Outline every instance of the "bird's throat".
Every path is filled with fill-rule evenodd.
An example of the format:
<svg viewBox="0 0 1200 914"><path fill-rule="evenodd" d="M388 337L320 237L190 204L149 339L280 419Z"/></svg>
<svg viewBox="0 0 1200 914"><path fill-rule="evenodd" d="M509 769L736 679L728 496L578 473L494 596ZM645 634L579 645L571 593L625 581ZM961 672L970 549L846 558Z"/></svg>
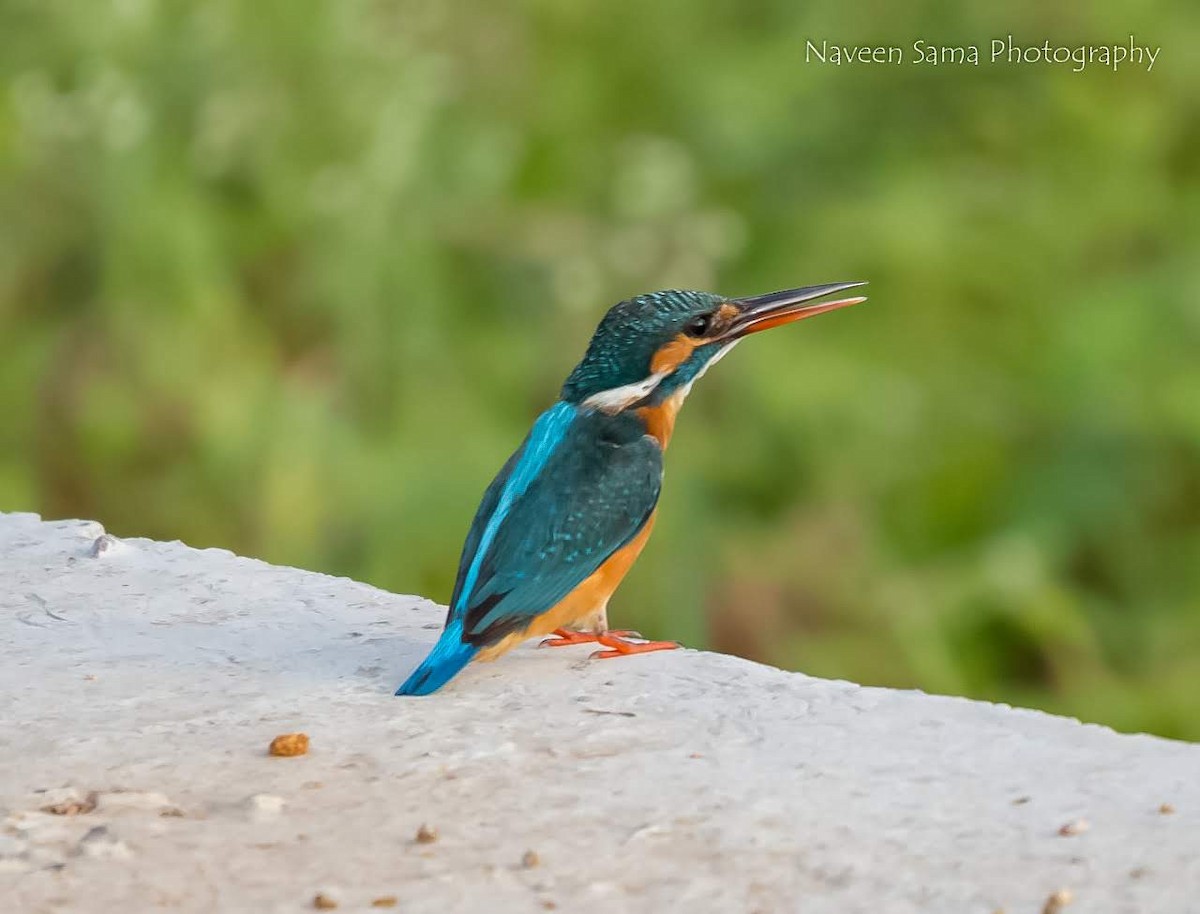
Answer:
<svg viewBox="0 0 1200 914"><path fill-rule="evenodd" d="M678 390L658 404L637 409L637 414L646 427L647 433L657 439L663 451L667 448L673 435L677 416L690 391L690 384Z"/></svg>
<svg viewBox="0 0 1200 914"><path fill-rule="evenodd" d="M680 410L696 382L706 374L709 369L720 361L740 342L735 340L725 344L712 356L706 360L689 380L658 402L648 406L637 409L637 413L646 426L647 432L657 439L665 451L673 434L676 420Z"/></svg>

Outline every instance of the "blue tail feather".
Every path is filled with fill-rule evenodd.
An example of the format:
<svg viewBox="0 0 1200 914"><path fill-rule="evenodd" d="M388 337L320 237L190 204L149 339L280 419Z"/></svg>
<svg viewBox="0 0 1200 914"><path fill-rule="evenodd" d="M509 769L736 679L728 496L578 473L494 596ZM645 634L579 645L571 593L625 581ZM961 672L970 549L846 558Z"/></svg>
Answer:
<svg viewBox="0 0 1200 914"><path fill-rule="evenodd" d="M461 620L456 620L446 627L430 653L405 682L396 691L395 695L428 695L442 687L462 669L478 652L479 648L462 640L463 628Z"/></svg>

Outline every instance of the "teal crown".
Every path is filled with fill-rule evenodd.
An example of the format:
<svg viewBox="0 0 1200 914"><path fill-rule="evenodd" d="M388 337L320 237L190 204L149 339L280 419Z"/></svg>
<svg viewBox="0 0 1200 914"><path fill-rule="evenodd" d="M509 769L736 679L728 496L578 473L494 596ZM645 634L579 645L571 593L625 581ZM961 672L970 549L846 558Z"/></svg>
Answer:
<svg viewBox="0 0 1200 914"><path fill-rule="evenodd" d="M642 295L623 301L612 307L599 324L585 356L566 381L560 397L566 402L579 403L596 394L641 381L651 373L651 361L660 348L675 339L691 320L714 310L725 299L713 293L683 290L666 290Z"/></svg>

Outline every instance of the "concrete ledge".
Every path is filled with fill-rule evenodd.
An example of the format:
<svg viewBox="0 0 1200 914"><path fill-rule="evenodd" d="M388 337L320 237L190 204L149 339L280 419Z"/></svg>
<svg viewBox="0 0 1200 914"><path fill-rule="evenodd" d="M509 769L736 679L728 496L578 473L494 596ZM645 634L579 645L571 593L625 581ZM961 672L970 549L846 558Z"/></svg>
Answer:
<svg viewBox="0 0 1200 914"><path fill-rule="evenodd" d="M352 911L380 910L393 897L402 912L674 911L1009 914L1055 910L1051 895L1066 890L1078 912L1200 911L1200 747L983 703L818 680L721 655L684 651L588 664L586 648L518 651L494 664L476 665L431 699L396 699L390 693L435 638L444 610L429 601L386 593L366 585L173 543L114 539L93 521L42 522L34 515L0 515L0 895L3 911L305 911L324 904ZM312 749L301 758L268 757L270 739L289 730L309 733Z"/></svg>

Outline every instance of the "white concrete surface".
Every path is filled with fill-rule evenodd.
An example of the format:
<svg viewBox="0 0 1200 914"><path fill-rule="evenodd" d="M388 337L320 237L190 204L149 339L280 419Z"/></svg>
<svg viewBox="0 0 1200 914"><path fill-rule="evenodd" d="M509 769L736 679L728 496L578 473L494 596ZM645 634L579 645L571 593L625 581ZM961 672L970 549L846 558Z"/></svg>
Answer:
<svg viewBox="0 0 1200 914"><path fill-rule="evenodd" d="M435 697L403 700L390 694L435 637L444 610L429 601L386 593L362 584L171 543L108 539L93 521L42 522L34 515L0 515L0 908L3 912L312 911L317 894L344 911L370 911L374 900L394 897L401 912L816 912L1038 914L1055 891L1073 893L1067 912L1200 912L1200 746L1130 735L1026 710L813 679L721 655L684 651L588 663L588 648L519 651L493 664L474 666ZM270 739L291 730L310 734L311 752L295 759L267 756ZM436 842L414 840L422 823L437 831Z"/></svg>

